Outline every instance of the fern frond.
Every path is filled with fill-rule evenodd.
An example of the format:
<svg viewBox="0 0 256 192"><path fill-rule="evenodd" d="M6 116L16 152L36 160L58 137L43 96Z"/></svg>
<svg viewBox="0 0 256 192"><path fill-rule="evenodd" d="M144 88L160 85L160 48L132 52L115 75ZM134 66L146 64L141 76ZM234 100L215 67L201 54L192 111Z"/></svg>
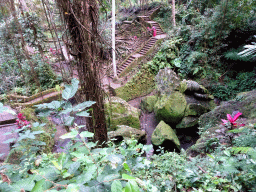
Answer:
<svg viewBox="0 0 256 192"><path fill-rule="evenodd" d="M232 153L233 151L233 154L239 154L237 153L247 154L248 152L248 151L252 150L252 147L232 147L231 150Z"/></svg>

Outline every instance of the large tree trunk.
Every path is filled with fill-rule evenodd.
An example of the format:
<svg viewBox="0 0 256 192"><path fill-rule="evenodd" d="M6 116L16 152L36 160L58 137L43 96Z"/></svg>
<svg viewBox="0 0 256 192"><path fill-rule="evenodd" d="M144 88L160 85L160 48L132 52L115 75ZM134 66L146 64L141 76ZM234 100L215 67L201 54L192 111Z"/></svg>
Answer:
<svg viewBox="0 0 256 192"><path fill-rule="evenodd" d="M89 119L89 123L88 130L94 133L94 137L95 141L98 141L98 144L102 144L107 141L107 131L105 119L103 98L104 99L103 91L101 87L100 74L100 66L98 60L97 62L99 52L98 49L99 41L97 29L98 21L98 3L94 0L57 0L58 5L63 14L64 19L66 23L71 37L72 43L72 49L71 51L79 63L77 65L78 69L79 77L83 94L85 94L87 100L96 101L96 103L93 107L92 118Z"/></svg>

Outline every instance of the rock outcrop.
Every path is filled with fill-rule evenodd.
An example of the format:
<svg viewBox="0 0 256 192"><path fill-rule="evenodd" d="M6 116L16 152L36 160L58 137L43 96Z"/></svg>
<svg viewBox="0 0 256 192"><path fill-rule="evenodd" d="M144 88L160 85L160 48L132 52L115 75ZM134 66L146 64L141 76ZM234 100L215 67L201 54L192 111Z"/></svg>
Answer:
<svg viewBox="0 0 256 192"><path fill-rule="evenodd" d="M239 93L235 99L229 101L223 102L218 106L209 112L201 115L199 119L199 123L201 134L200 138L197 141L195 145L188 149L188 153L193 154L197 154L203 152L207 152L207 147L212 140L217 139L220 143L224 144L228 142L228 137L225 137L225 134L228 130L222 123L221 119L227 119L227 114L235 115L239 110L242 114L236 122L239 125L243 124L249 128L252 127L253 129L256 122L256 90L252 90L254 91Z"/></svg>
<svg viewBox="0 0 256 192"><path fill-rule="evenodd" d="M121 140L125 140L133 138L139 141L146 141L146 132L141 130L136 129L125 125L120 125L116 126L118 127L116 131L112 131L108 132L108 135L109 139L117 139L118 141Z"/></svg>
<svg viewBox="0 0 256 192"><path fill-rule="evenodd" d="M176 73L172 70L170 68L166 67L166 68L159 70L159 71L155 78L156 87L157 91L161 94L170 95L176 90L180 83L180 79Z"/></svg>
<svg viewBox="0 0 256 192"><path fill-rule="evenodd" d="M185 96L181 93L176 91L177 92L173 92L170 96L164 95L160 98L158 100L156 104L155 105L154 109L156 116L159 121L162 120L166 122L167 123L177 124L183 118L187 103L186 102Z"/></svg>
<svg viewBox="0 0 256 192"><path fill-rule="evenodd" d="M116 97L111 97L110 99L106 100L105 99L105 104L106 118L109 131L113 131L117 129L119 127L116 125L125 125L138 129L140 129L140 122L139 118L140 114L140 110L128 104L127 102L120 98Z"/></svg>
<svg viewBox="0 0 256 192"><path fill-rule="evenodd" d="M180 143L178 138L176 134L172 128L167 124L163 121L161 121L157 126L152 135L152 136L151 140L153 145L158 146L162 145L165 141L170 141L174 143L178 149L180 147Z"/></svg>

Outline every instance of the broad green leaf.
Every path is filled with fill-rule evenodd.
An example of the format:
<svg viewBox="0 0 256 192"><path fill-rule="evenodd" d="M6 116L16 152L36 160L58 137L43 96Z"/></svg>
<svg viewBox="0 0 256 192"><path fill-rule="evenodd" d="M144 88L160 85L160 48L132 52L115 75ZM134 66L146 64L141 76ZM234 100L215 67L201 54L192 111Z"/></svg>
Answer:
<svg viewBox="0 0 256 192"><path fill-rule="evenodd" d="M131 183L133 191L135 192L139 192L140 190L138 186L136 181L132 180L128 181Z"/></svg>
<svg viewBox="0 0 256 192"><path fill-rule="evenodd" d="M114 154L109 156L108 155L108 159L110 162L115 164L115 163L119 164L122 163L122 158L121 157L123 156Z"/></svg>
<svg viewBox="0 0 256 192"><path fill-rule="evenodd" d="M119 180L115 180L115 182L114 180L111 186L111 192L121 192L122 190L122 185L120 181Z"/></svg>
<svg viewBox="0 0 256 192"><path fill-rule="evenodd" d="M43 179L37 182L36 183L31 192L43 192L44 190L43 186L46 181L44 180L46 179Z"/></svg>
<svg viewBox="0 0 256 192"><path fill-rule="evenodd" d="M96 165L92 164L84 173L77 177L76 181L78 182L76 183L83 184L84 184L90 181L91 179L92 181L92 179L96 173L97 169Z"/></svg>
<svg viewBox="0 0 256 192"><path fill-rule="evenodd" d="M17 190L13 190L15 191L18 190L19 192L22 188L26 191L30 191L34 188L35 184L34 179L33 181L34 176L24 179L20 180L12 185L13 188Z"/></svg>
<svg viewBox="0 0 256 192"><path fill-rule="evenodd" d="M112 180L120 178L120 174L112 174L105 176L103 180L105 182L112 181Z"/></svg>
<svg viewBox="0 0 256 192"><path fill-rule="evenodd" d="M123 166L125 170L131 173L132 173L127 163L124 163Z"/></svg>
<svg viewBox="0 0 256 192"><path fill-rule="evenodd" d="M122 179L129 180L134 180L135 178L131 176L126 174L122 174Z"/></svg>
<svg viewBox="0 0 256 192"><path fill-rule="evenodd" d="M13 133L11 132L7 132L2 135L9 135Z"/></svg>
<svg viewBox="0 0 256 192"><path fill-rule="evenodd" d="M78 87L79 81L76 79L72 79L72 85L65 85L65 88L62 93L62 98L66 100L70 99L70 98L74 97L74 96L76 93L78 89Z"/></svg>
<svg viewBox="0 0 256 192"><path fill-rule="evenodd" d="M65 134L59 137L62 139L73 138L74 138L78 135L78 131L74 129L72 129L71 132Z"/></svg>
<svg viewBox="0 0 256 192"><path fill-rule="evenodd" d="M16 139L17 138L13 138L9 139L3 142L2 143L6 144L14 142Z"/></svg>
<svg viewBox="0 0 256 192"><path fill-rule="evenodd" d="M87 131L84 131L80 133L80 136L85 138L88 137L93 137L94 135L95 134Z"/></svg>
<svg viewBox="0 0 256 192"><path fill-rule="evenodd" d="M80 185L74 184L69 184L67 189L66 192L79 192L80 187L78 186Z"/></svg>
<svg viewBox="0 0 256 192"><path fill-rule="evenodd" d="M78 112L76 114L77 116L90 117L90 113L89 115L88 110L84 111Z"/></svg>
<svg viewBox="0 0 256 192"><path fill-rule="evenodd" d="M68 170L68 173L73 174L77 171L80 166L80 162L73 162L75 163L71 163Z"/></svg>
<svg viewBox="0 0 256 192"><path fill-rule="evenodd" d="M53 161L52 162L54 165L58 170L62 170L62 166L57 163L59 162Z"/></svg>
<svg viewBox="0 0 256 192"><path fill-rule="evenodd" d="M58 109L61 107L62 103L61 101L52 101L52 102L47 104L47 106L48 108L57 110Z"/></svg>
<svg viewBox="0 0 256 192"><path fill-rule="evenodd" d="M72 126L74 122L75 118L70 116L66 117L65 116L64 123L67 127L68 126Z"/></svg>
<svg viewBox="0 0 256 192"><path fill-rule="evenodd" d="M125 187L124 192L133 192L132 189L131 183L129 182L127 182Z"/></svg>
<svg viewBox="0 0 256 192"><path fill-rule="evenodd" d="M97 102L93 101L86 101L84 102L79 104L74 107L73 110L74 112L79 111L81 111L85 109L86 108L90 107Z"/></svg>

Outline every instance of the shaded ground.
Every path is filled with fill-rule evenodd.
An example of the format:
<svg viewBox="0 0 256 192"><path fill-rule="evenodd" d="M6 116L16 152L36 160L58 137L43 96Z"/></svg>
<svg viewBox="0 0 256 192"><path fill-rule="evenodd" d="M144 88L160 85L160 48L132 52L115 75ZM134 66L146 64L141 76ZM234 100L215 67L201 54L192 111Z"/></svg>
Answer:
<svg viewBox="0 0 256 192"><path fill-rule="evenodd" d="M140 118L141 128L143 131L144 129L147 135L147 145L151 144L151 137L154 130L158 123L155 117L155 114L153 113L144 113L142 110ZM128 102L128 103L134 107L139 108L140 108L140 104L142 99L147 96L143 96L132 100Z"/></svg>

